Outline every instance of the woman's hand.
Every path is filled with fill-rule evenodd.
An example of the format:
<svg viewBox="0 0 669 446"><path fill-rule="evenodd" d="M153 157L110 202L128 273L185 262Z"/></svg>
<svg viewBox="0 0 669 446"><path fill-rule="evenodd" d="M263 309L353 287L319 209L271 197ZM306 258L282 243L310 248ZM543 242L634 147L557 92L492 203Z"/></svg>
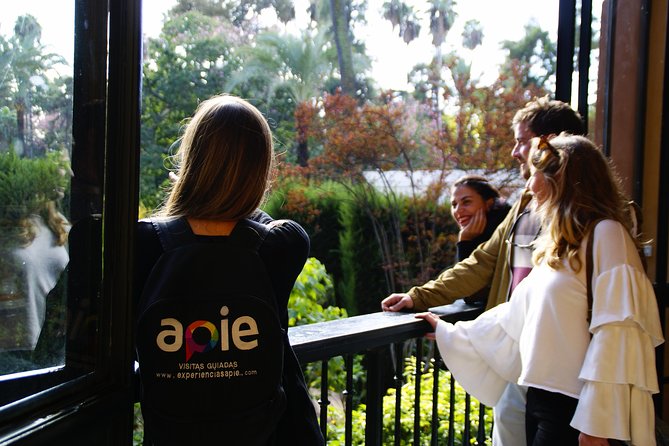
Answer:
<svg viewBox="0 0 669 446"><path fill-rule="evenodd" d="M606 438L596 437L581 432L579 435L579 446L609 446L609 442Z"/></svg>
<svg viewBox="0 0 669 446"><path fill-rule="evenodd" d="M474 214L466 225L461 228L459 235L459 241L463 241L472 240L482 234L486 227L487 219L486 211L483 207Z"/></svg>
<svg viewBox="0 0 669 446"><path fill-rule="evenodd" d="M429 312L425 312L423 313L419 313L415 315L415 317L421 319L425 320L431 324L433 331L436 330L438 323L440 319L438 316L433 313ZM435 339L435 334L432 332L425 335L426 338L433 340Z"/></svg>

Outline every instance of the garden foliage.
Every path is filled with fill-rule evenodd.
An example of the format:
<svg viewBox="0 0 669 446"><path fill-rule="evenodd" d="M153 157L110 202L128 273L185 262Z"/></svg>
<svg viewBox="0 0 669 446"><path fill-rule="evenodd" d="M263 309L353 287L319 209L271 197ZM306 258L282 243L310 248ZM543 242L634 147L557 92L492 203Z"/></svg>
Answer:
<svg viewBox="0 0 669 446"><path fill-rule="evenodd" d="M32 215L42 215L45 211L45 202L60 200L68 189L69 177L66 173L69 169L60 154L53 152L44 157L28 158L19 156L11 150L0 154L0 227L4 238L11 239L8 235L17 230L17 222Z"/></svg>
<svg viewBox="0 0 669 446"><path fill-rule="evenodd" d="M353 370L354 389L346 389L346 380L344 362L342 357L331 358L328 363L328 445L343 445L345 437L345 390L353 393L352 404L353 444L364 444L366 409L364 392L366 377L362 364L362 356L354 357ZM332 281L323 264L314 258L309 258L292 291L289 304L289 322L291 326L320 322L347 317L346 310L333 306L333 288ZM455 406L450 408L451 374L440 369L437 404L438 423L436 427L439 444L448 444L448 420L452 409L454 420L454 445L463 445L463 430L465 426L465 391L455 383ZM401 374L400 445L412 445L414 420L416 361L412 353L412 346L408 346L408 356ZM432 430L432 397L435 359L428 359L428 367L423 371L420 387L420 430L421 444L429 444ZM396 387L389 389L383 400L383 444L389 444L393 441L395 433ZM305 368L305 378L314 398L320 399L321 377L320 363L310 363ZM485 432L490 435L492 418L490 409L486 409ZM472 398L470 413L473 421L479 410L479 403ZM473 422L470 437L477 438L477 422Z"/></svg>
<svg viewBox="0 0 669 446"><path fill-rule="evenodd" d="M278 185L263 209L276 218L288 218L298 221L305 229L311 238L311 255L319 259L332 275L336 294L335 303L354 315L379 311L379 300L390 292L407 290L413 284L424 282L453 262L457 228L451 217L448 205L436 203L430 200L385 195L364 184L355 185L330 182L317 184L312 182L294 180Z"/></svg>

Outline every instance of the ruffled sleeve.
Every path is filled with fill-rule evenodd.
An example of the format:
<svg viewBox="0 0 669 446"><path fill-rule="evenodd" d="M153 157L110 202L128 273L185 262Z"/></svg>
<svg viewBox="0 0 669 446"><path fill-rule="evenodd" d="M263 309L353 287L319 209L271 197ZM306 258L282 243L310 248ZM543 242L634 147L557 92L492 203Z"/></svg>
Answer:
<svg viewBox="0 0 669 446"><path fill-rule="evenodd" d="M607 220L597 225L594 236L593 306L590 330L592 336L579 377L584 382L577 409L571 424L580 431L596 436L631 441L633 445L655 445L653 394L659 392L655 363L655 347L664 342L655 295L651 284L643 270L634 245L630 237L619 223Z"/></svg>
<svg viewBox="0 0 669 446"><path fill-rule="evenodd" d="M631 321L638 325L639 329L651 337L654 347L663 343L663 338L656 299L652 285L644 272L636 267L628 265L621 265L603 272L593 279L593 309L590 330L592 334L608 324L625 321Z"/></svg>
<svg viewBox="0 0 669 446"><path fill-rule="evenodd" d="M484 313L472 321L459 322L454 325L443 321L439 322L436 331L436 339L439 350L449 370L466 391L486 405L495 406L509 382L515 382L520 374L521 364L517 340L510 336L501 323L509 309L509 303L504 303Z"/></svg>

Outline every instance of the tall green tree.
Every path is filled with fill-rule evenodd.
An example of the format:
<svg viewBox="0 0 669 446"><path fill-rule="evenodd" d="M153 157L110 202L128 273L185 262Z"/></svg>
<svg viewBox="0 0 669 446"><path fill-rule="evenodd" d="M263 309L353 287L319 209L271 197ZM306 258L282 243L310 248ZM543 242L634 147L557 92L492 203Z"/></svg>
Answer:
<svg viewBox="0 0 669 446"><path fill-rule="evenodd" d="M336 51L340 78L337 82L332 84L329 90L333 92L338 89L346 94L363 99L368 96L367 87L368 79L365 78L365 72L370 66L370 61L366 53L364 42L357 41L353 32L354 25L365 23L365 17L367 4L365 0L310 0L309 12L312 24L321 31L326 31L326 36L329 36Z"/></svg>
<svg viewBox="0 0 669 446"><path fill-rule="evenodd" d="M429 30L432 37L432 43L435 49L435 56L429 65L421 65L415 68L413 75L423 79L420 87L423 91L421 95L432 105L435 118L440 126L441 118L441 107L440 102L441 92L445 87L445 83L441 82L444 65L444 57L442 53L442 46L457 17L455 0L428 0L428 6ZM390 21L394 26L399 26L400 35L407 44L420 35L419 17L412 6L408 5L401 0L388 0L384 5L384 17ZM423 89L428 86L432 87L432 92L428 92Z"/></svg>
<svg viewBox="0 0 669 446"><path fill-rule="evenodd" d="M242 68L234 74L227 86L232 89L245 82L253 79L262 78L268 87L266 94L269 100L279 87L285 89L295 103L318 97L321 93L326 80L334 74L334 66L332 62L332 46L323 32L315 32L307 30L297 37L290 34L281 34L271 31L260 33L251 46L246 47L244 52L245 62Z"/></svg>
<svg viewBox="0 0 669 446"><path fill-rule="evenodd" d="M260 34L252 46L245 48L246 61L242 69L235 74L228 85L229 89L233 90L241 84L261 80L255 83L267 86L266 99L268 104L287 95L292 106L291 121L296 127L296 160L299 165L306 166L310 157L306 132L295 119L295 107L304 102L316 101L323 93L327 80L333 77L335 67L331 42L323 31L306 30L299 36L269 32Z"/></svg>
<svg viewBox="0 0 669 446"><path fill-rule="evenodd" d="M365 0L311 0L308 8L313 25L321 32L327 29L336 50L340 78L337 87L347 94L355 96L361 85L360 75L368 66L365 57L360 57L364 52L364 45L355 41L352 29L355 21L363 21L366 4ZM177 5L170 11L174 14L181 14L192 11L197 11L207 16L224 18L237 27L246 35L253 36L261 32L257 19L260 13L267 9L272 9L281 23L287 23L295 18L295 8L292 0L177 0Z"/></svg>
<svg viewBox="0 0 669 446"><path fill-rule="evenodd" d="M455 11L456 2L453 0L430 0L429 14L430 24L430 32L432 36L432 43L438 50L446 39L448 33L454 24L457 14Z"/></svg>
<svg viewBox="0 0 669 446"><path fill-rule="evenodd" d="M223 93L225 85L235 71L240 70L242 59L237 49L249 41L230 23L220 18L207 16L197 11L191 11L183 14L172 15L164 25L159 38L149 40L145 54L142 103L142 120L141 151L142 171L140 187L141 199L145 206L153 209L160 201L160 187L165 181L165 160L174 150L171 146L179 135L179 123L191 116L199 102L213 95Z"/></svg>
<svg viewBox="0 0 669 446"><path fill-rule="evenodd" d="M502 67L502 73L508 73L514 63L520 66L522 74L522 85L526 87L533 84L540 88L546 85L551 76L555 74L557 54L557 45L551 40L548 32L541 29L539 25L533 21L525 25L525 35L518 41L514 41L506 40L502 42L501 47L508 52L506 62Z"/></svg>
<svg viewBox="0 0 669 446"><path fill-rule="evenodd" d="M171 14L176 15L194 11L210 17L217 17L224 18L231 23L240 28L244 28L247 32L255 29L256 23L256 19L265 9L273 9L279 21L283 23L287 23L295 18L295 9L292 0L177 0L177 4L171 9Z"/></svg>
<svg viewBox="0 0 669 446"><path fill-rule="evenodd" d="M71 76L67 75L46 79L45 83L35 90L33 97L33 104L39 106L40 119L36 120L34 128L37 134L43 135L39 141L32 140L37 153L41 153L50 150L65 152L70 150L72 146L73 100L73 81Z"/></svg>
<svg viewBox="0 0 669 446"><path fill-rule="evenodd" d="M330 0L332 25L334 39L337 51L341 80L341 87L343 92L354 97L356 88L353 61L351 22L350 2L347 0Z"/></svg>
<svg viewBox="0 0 669 446"><path fill-rule="evenodd" d="M40 145L35 137L33 115L36 111L43 111L35 100L39 90L49 89L49 78L47 74L52 68L59 64L65 64L64 58L56 54L47 52L45 46L41 42L42 29L35 17L30 14L18 17L14 27L14 33L11 37L0 39L0 99L4 116L12 116L16 119L14 129L5 128L0 135L4 140L0 139L0 144L7 146L12 143L16 150L28 156L33 156L43 152L44 147Z"/></svg>

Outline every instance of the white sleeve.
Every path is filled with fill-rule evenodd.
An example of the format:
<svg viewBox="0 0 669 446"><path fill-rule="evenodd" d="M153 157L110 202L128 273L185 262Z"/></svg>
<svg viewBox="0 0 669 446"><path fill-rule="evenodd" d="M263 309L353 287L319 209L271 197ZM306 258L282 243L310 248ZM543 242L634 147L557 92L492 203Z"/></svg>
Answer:
<svg viewBox="0 0 669 446"><path fill-rule="evenodd" d="M590 330L592 336L579 377L584 382L576 412L570 424L578 430L594 436L631 440L633 445L654 445L654 411L651 395L659 391L655 365L655 347L663 342L663 338L655 295L651 284L642 268L636 249L630 237L619 223L607 220L596 225L593 251L593 306Z"/></svg>
<svg viewBox="0 0 669 446"><path fill-rule="evenodd" d="M654 407L650 392L648 392L631 385L596 382L586 382L582 390L577 408L571 424L575 429L593 436L630 441L636 446L655 446L654 422L655 418Z"/></svg>
<svg viewBox="0 0 669 446"><path fill-rule="evenodd" d="M508 304L504 303L484 313L472 321L459 322L454 325L443 321L439 322L435 334L439 350L448 368L458 382L469 393L486 405L495 406L509 382L516 382L520 373L521 365L517 342L506 332L500 323L500 316L508 311Z"/></svg>

